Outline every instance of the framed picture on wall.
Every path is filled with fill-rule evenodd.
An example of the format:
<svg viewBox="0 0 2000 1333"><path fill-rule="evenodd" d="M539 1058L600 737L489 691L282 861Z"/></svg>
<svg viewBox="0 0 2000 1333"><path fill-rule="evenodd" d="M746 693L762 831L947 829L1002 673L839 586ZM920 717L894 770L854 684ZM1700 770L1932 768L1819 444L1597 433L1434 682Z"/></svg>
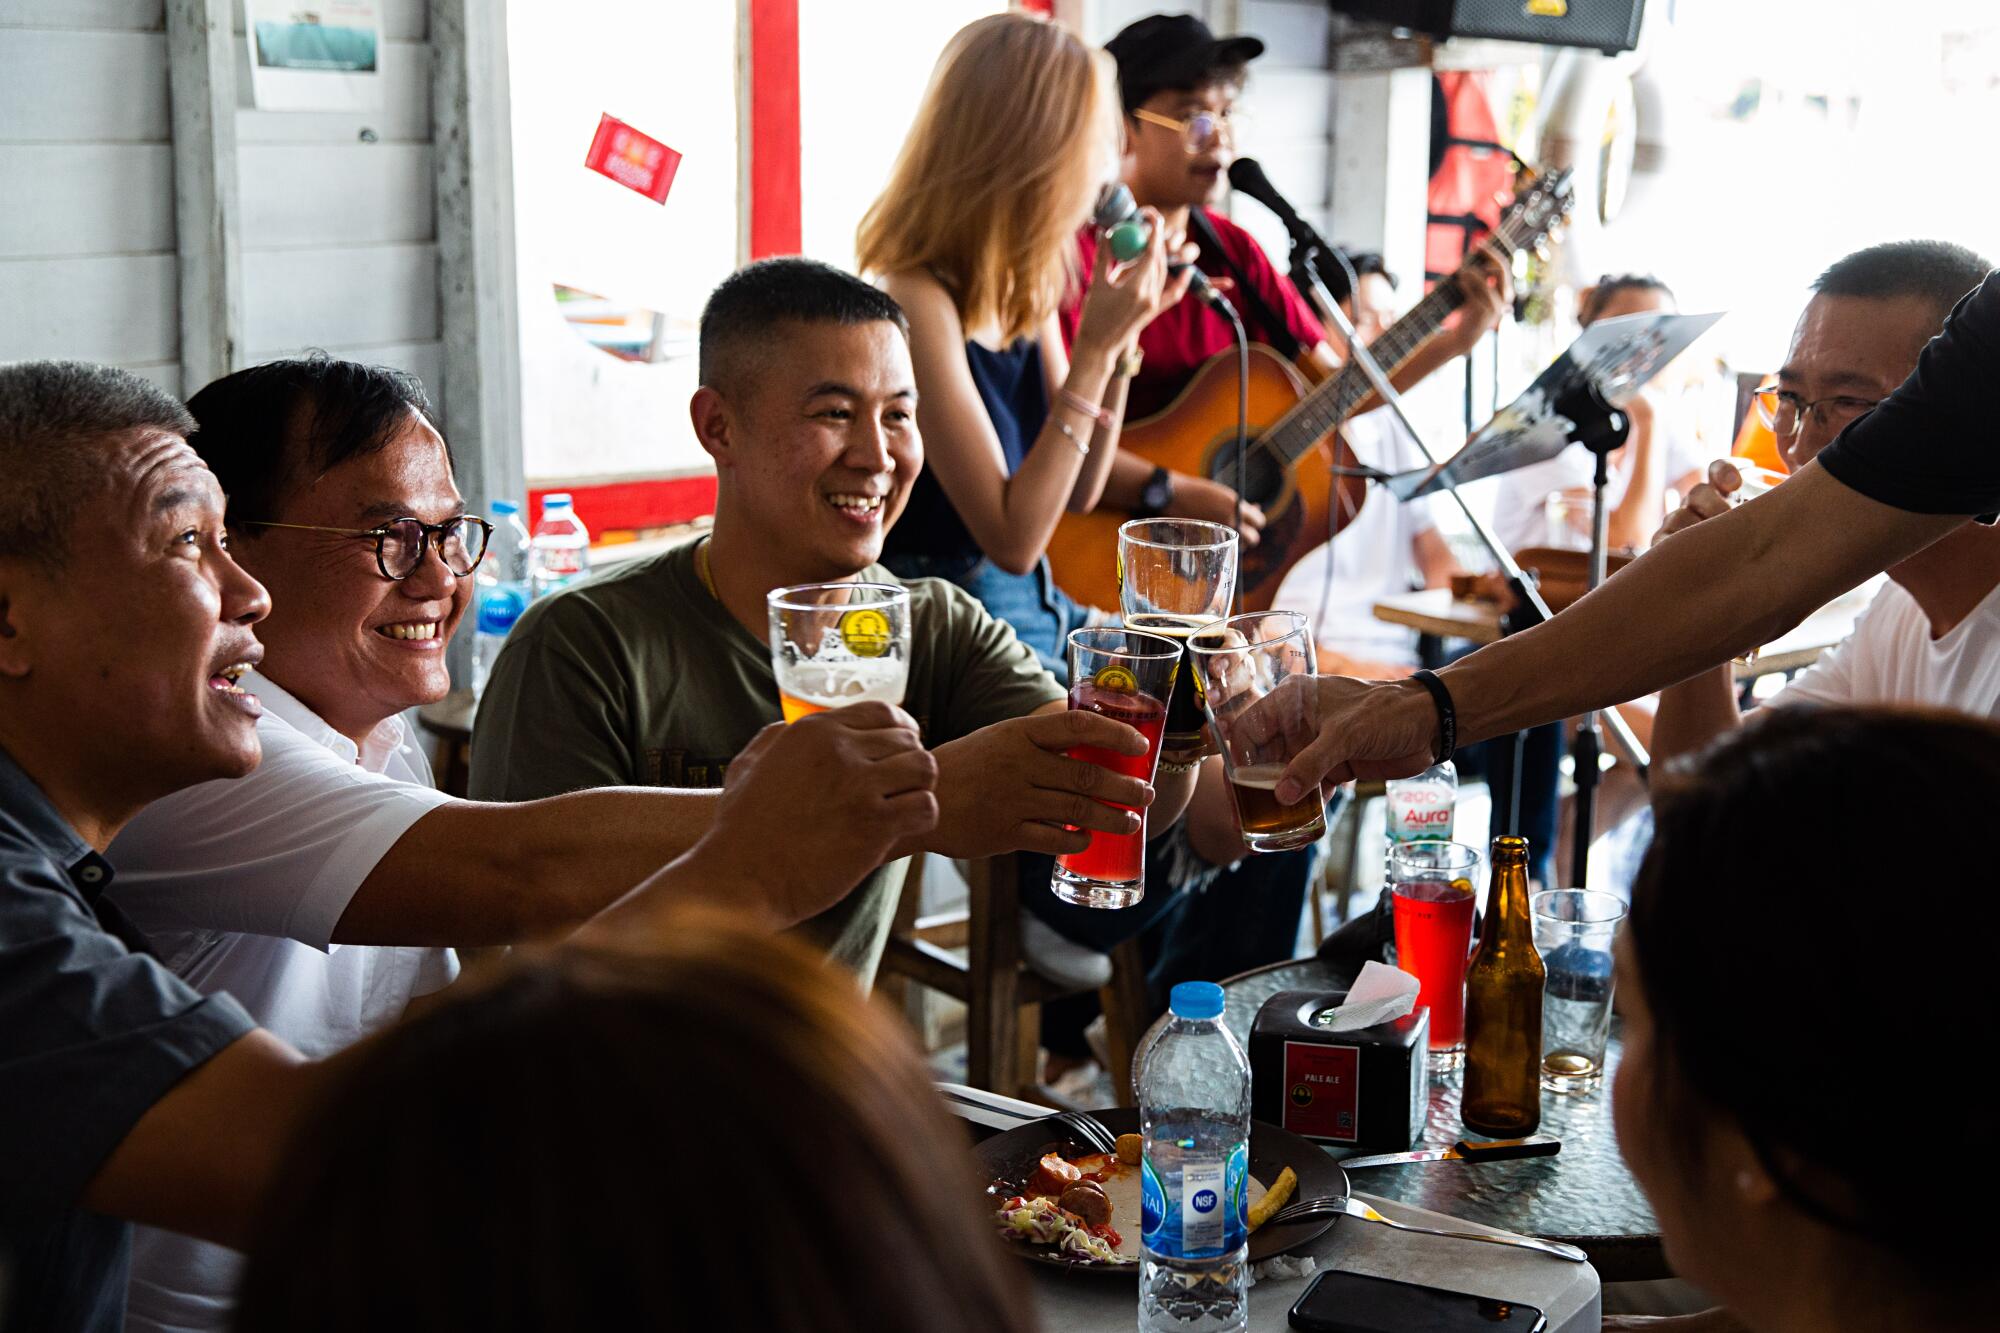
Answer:
<svg viewBox="0 0 2000 1333"><path fill-rule="evenodd" d="M248 0L249 51L253 100L260 110L374 110L381 106L380 69L382 38L379 0Z"/></svg>

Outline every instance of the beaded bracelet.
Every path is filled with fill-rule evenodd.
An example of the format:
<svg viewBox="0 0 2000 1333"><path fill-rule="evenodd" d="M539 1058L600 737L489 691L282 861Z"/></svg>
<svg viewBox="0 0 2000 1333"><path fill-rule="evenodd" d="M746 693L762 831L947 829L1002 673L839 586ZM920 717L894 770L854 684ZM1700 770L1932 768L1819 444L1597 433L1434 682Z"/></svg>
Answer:
<svg viewBox="0 0 2000 1333"><path fill-rule="evenodd" d="M1050 420L1055 426L1077 449L1081 456L1088 458L1090 451L1089 443L1084 439L1066 422L1059 417L1052 416Z"/></svg>

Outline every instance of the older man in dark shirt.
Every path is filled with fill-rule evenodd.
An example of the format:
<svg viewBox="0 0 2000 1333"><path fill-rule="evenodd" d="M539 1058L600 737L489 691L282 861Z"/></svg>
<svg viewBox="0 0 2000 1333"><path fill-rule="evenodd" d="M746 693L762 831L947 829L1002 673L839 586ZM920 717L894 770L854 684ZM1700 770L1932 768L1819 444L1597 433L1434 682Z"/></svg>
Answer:
<svg viewBox="0 0 2000 1333"><path fill-rule="evenodd" d="M175 400L131 374L74 363L0 364L0 925L0 1324L11 1330L116 1332L123 1323L130 1220L239 1244L292 1125L339 1059L311 1065L223 996L204 998L157 964L102 894L112 875L101 851L144 804L194 783L246 775L259 762L258 701L235 683L262 655L252 628L270 609L265 591L226 551L222 490L184 438L194 424ZM588 923L578 935L640 948L650 933L671 930L670 906L694 884L750 889L778 806L770 782L785 771L822 771L828 784L911 788L853 738L871 727L916 732L908 716L877 704L768 730L737 760L708 831L697 845ZM920 822L885 819L876 839L824 873L839 888L936 819L933 804Z"/></svg>

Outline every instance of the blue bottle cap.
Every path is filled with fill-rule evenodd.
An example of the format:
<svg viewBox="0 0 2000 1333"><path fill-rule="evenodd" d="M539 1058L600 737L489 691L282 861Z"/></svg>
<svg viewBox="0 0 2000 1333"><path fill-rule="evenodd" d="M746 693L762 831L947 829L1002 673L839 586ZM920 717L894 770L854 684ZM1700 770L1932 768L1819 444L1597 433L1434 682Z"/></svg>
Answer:
<svg viewBox="0 0 2000 1333"><path fill-rule="evenodd" d="M1175 984L1170 994L1170 1009L1178 1017L1195 1020L1217 1019L1224 1011L1224 992L1220 985L1212 982L1193 981Z"/></svg>
<svg viewBox="0 0 2000 1333"><path fill-rule="evenodd" d="M493 500L489 506L493 513L504 515L517 514L521 508L515 501L503 500Z"/></svg>
<svg viewBox="0 0 2000 1333"><path fill-rule="evenodd" d="M552 508L563 508L571 506L573 497L568 493L550 493L544 496L543 503L544 512Z"/></svg>

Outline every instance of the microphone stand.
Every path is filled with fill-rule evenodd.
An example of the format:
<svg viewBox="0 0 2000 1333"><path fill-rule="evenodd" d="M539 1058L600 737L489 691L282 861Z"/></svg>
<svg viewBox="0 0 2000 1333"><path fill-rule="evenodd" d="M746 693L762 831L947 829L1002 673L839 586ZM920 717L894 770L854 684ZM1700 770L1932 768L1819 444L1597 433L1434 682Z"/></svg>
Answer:
<svg viewBox="0 0 2000 1333"><path fill-rule="evenodd" d="M1342 335L1352 360L1412 438L1428 464L1438 466L1440 459L1408 417L1401 398L1327 288L1315 262L1318 255L1332 251L1316 234L1305 235L1293 230L1291 262L1294 271L1307 277L1317 306ZM1592 814L1597 773L1598 726L1609 732L1615 746L1645 779L1651 758L1617 711L1585 715L1587 742L1580 741L1577 762L1577 846L1585 846L1591 836L1586 814ZM1553 617L1554 612L1503 544L1466 501L1448 470L1439 473L1441 482L1521 601L1506 630L1511 634ZM1606 561L1604 545L1606 521L1602 498L1609 450L1618 446L1615 442L1597 453L1598 485L1590 585L1594 589L1604 576ZM1571 868L1579 884L1585 860L1579 856ZM1593 746L1586 780L1582 744ZM1580 423L1572 438L1581 439L1584 427L1595 423ZM1605 407L1623 428L1624 416ZM1517 780L1520 752L1516 746Z"/></svg>

